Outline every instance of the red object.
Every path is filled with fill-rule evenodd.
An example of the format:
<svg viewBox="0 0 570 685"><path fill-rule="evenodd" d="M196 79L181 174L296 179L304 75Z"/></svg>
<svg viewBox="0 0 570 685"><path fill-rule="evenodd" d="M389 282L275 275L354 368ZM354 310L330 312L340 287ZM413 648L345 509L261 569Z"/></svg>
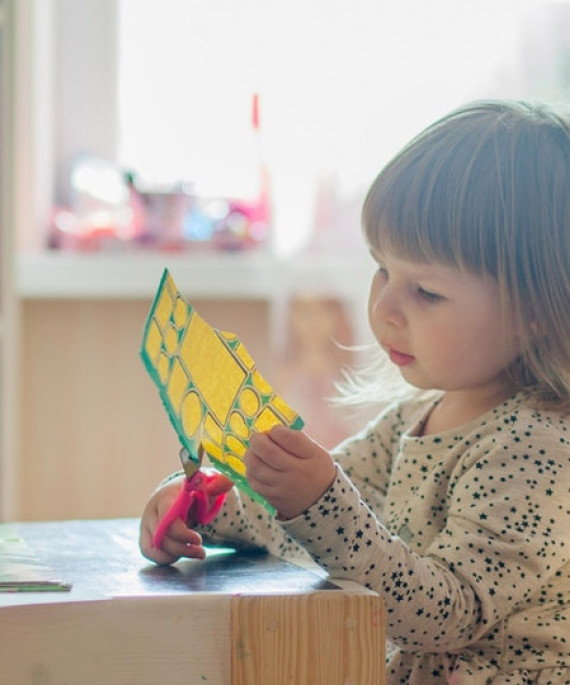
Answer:
<svg viewBox="0 0 570 685"><path fill-rule="evenodd" d="M190 477L185 479L184 485L175 501L160 521L154 533L152 543L155 548L159 548L166 533L171 524L178 518L186 522L190 519L193 523L202 524L207 524L215 517L221 508L225 499L225 493L212 494L212 489L216 492L216 488L212 488L220 476L217 474L209 475L199 470Z"/></svg>
<svg viewBox="0 0 570 685"><path fill-rule="evenodd" d="M259 94L255 93L252 99L252 126L255 131L259 131L260 127L260 121L259 98Z"/></svg>

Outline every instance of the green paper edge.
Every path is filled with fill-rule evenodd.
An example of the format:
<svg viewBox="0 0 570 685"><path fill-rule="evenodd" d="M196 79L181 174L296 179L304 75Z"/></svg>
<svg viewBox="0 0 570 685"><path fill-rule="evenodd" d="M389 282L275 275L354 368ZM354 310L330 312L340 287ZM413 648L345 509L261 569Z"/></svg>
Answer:
<svg viewBox="0 0 570 685"><path fill-rule="evenodd" d="M192 460L198 465L200 463L192 442L187 439L179 420L175 413L171 410L170 403L166 395L166 388L162 383L144 348L144 343L160 293L166 280L170 274L169 270L165 268L145 322L140 355L146 369L158 390L163 406L172 425L183 447L187 449ZM212 465L218 470L232 480L238 488L265 507L270 514L274 515L276 511L274 507L268 503L266 499L253 490L245 478L228 467L224 463L217 460L206 452ZM301 430L305 424L299 415L288 427L297 430ZM194 311L193 307L185 300L189 307ZM246 442L249 446L249 437Z"/></svg>

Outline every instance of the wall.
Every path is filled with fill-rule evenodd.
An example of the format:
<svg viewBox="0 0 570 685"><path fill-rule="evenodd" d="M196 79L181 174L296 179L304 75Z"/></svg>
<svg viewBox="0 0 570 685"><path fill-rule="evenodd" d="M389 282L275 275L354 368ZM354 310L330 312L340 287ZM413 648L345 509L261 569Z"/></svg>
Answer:
<svg viewBox="0 0 570 685"><path fill-rule="evenodd" d="M21 474L23 483L19 511L20 520L138 516L147 497L161 479L178 467L178 443L156 391L139 358L140 340L150 302L142 300L96 301L40 300L23 304ZM266 302L257 301L228 303L196 300L193 305L211 325L228 329L238 333L262 369L270 367L267 345L270 310Z"/></svg>

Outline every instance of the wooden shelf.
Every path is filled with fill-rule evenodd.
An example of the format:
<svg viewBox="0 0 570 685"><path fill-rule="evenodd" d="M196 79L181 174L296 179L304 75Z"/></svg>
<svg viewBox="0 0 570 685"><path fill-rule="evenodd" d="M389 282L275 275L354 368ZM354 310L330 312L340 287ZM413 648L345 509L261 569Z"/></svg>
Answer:
<svg viewBox="0 0 570 685"><path fill-rule="evenodd" d="M350 259L309 254L283 261L264 253L133 253L122 254L51 252L19 253L16 266L16 294L25 299L144 299L153 297L164 267L170 270L182 291L194 297L213 299L259 299L271 301L286 295L297 294L336 296L351 300L366 297L372 269L365 257L354 255Z"/></svg>

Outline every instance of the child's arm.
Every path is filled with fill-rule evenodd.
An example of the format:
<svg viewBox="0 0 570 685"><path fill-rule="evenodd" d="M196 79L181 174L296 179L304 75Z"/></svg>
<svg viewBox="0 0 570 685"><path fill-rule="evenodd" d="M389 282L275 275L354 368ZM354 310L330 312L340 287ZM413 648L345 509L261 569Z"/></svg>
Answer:
<svg viewBox="0 0 570 685"><path fill-rule="evenodd" d="M153 548L152 537L161 518L177 497L184 481L183 473L176 479L170 478L157 489L146 506L141 521L140 544L142 553L150 560L160 564L174 563L180 557L203 558L203 547L197 536L198 530L206 543L254 546L264 548L276 555L301 563L307 563L310 559L309 554L292 539L273 516L260 504L235 489L229 492L222 510L212 522L191 531L179 520L171 527L160 549ZM334 479L334 465L328 452L299 431L290 431L282 428L276 429L277 435L291 433L294 443L310 450L309 460L302 464L305 469L303 478L294 473L291 484L293 491L290 503L285 495L285 501L276 507L284 517L292 515L289 506L304 507L304 502L319 497L328 487L327 478ZM364 491L368 488L367 500L372 508L379 511L384 498L384 489L379 493L376 483L369 485L373 474L377 479L379 473L387 470L386 462L389 457L376 458L376 454L383 454L382 446L370 440L374 437L369 430L363 432L358 441L351 440L350 445L339 452L339 461ZM368 448L370 452L368 463L374 474L361 469L361 453ZM321 483L314 477L313 467L316 463L319 474L324 468L324 477ZM253 446L258 440L265 441L265 435L253 435ZM352 453L356 449L360 458L355 460ZM303 503L297 501L300 496L304 499ZM352 474L353 467L359 472ZM260 482L259 489L264 487Z"/></svg>
<svg viewBox="0 0 570 685"><path fill-rule="evenodd" d="M153 494L146 505L141 519L139 544L142 554L151 561L160 564L171 564L183 557L199 559L204 557L203 539L205 544L225 544L230 546L263 548L276 555L302 564L311 563L309 554L287 535L273 514L269 513L263 505L233 487L228 492L224 504L219 514L207 525L194 525L191 521L186 524L180 519L173 522L167 531L158 550L153 544L152 540L159 522L177 498L183 486L185 475L180 473L162 483ZM232 486L231 481L218 474L218 483L226 482L228 488Z"/></svg>
<svg viewBox="0 0 570 685"><path fill-rule="evenodd" d="M311 554L312 558L333 577L350 579L381 594L387 608L387 632L392 643L406 649L413 643L417 652L438 652L446 645L458 649L482 639L495 625L522 605L524 598L530 602L526 609L530 626L535 615L550 616L556 611L554 595L565 592L565 574L561 570L567 564L570 532L568 507L564 508L570 486L570 463L564 450L550 442L546 451L557 477L546 472L547 462L541 452L540 439L536 448L529 447L522 468L515 452L512 471L506 472L504 448L491 436L469 451L469 468L456 470L457 484L440 501L445 504L446 519L441 521L423 507L423 494L406 485L408 468L412 471L412 460L402 460L402 469L393 479L409 497L393 502L388 523L384 526L362 500L359 493L341 469L325 495L302 515L281 523L285 531ZM491 484L482 492L481 482ZM525 630L522 617L518 628ZM443 470L434 470L440 477ZM431 525L435 535L429 535Z"/></svg>

